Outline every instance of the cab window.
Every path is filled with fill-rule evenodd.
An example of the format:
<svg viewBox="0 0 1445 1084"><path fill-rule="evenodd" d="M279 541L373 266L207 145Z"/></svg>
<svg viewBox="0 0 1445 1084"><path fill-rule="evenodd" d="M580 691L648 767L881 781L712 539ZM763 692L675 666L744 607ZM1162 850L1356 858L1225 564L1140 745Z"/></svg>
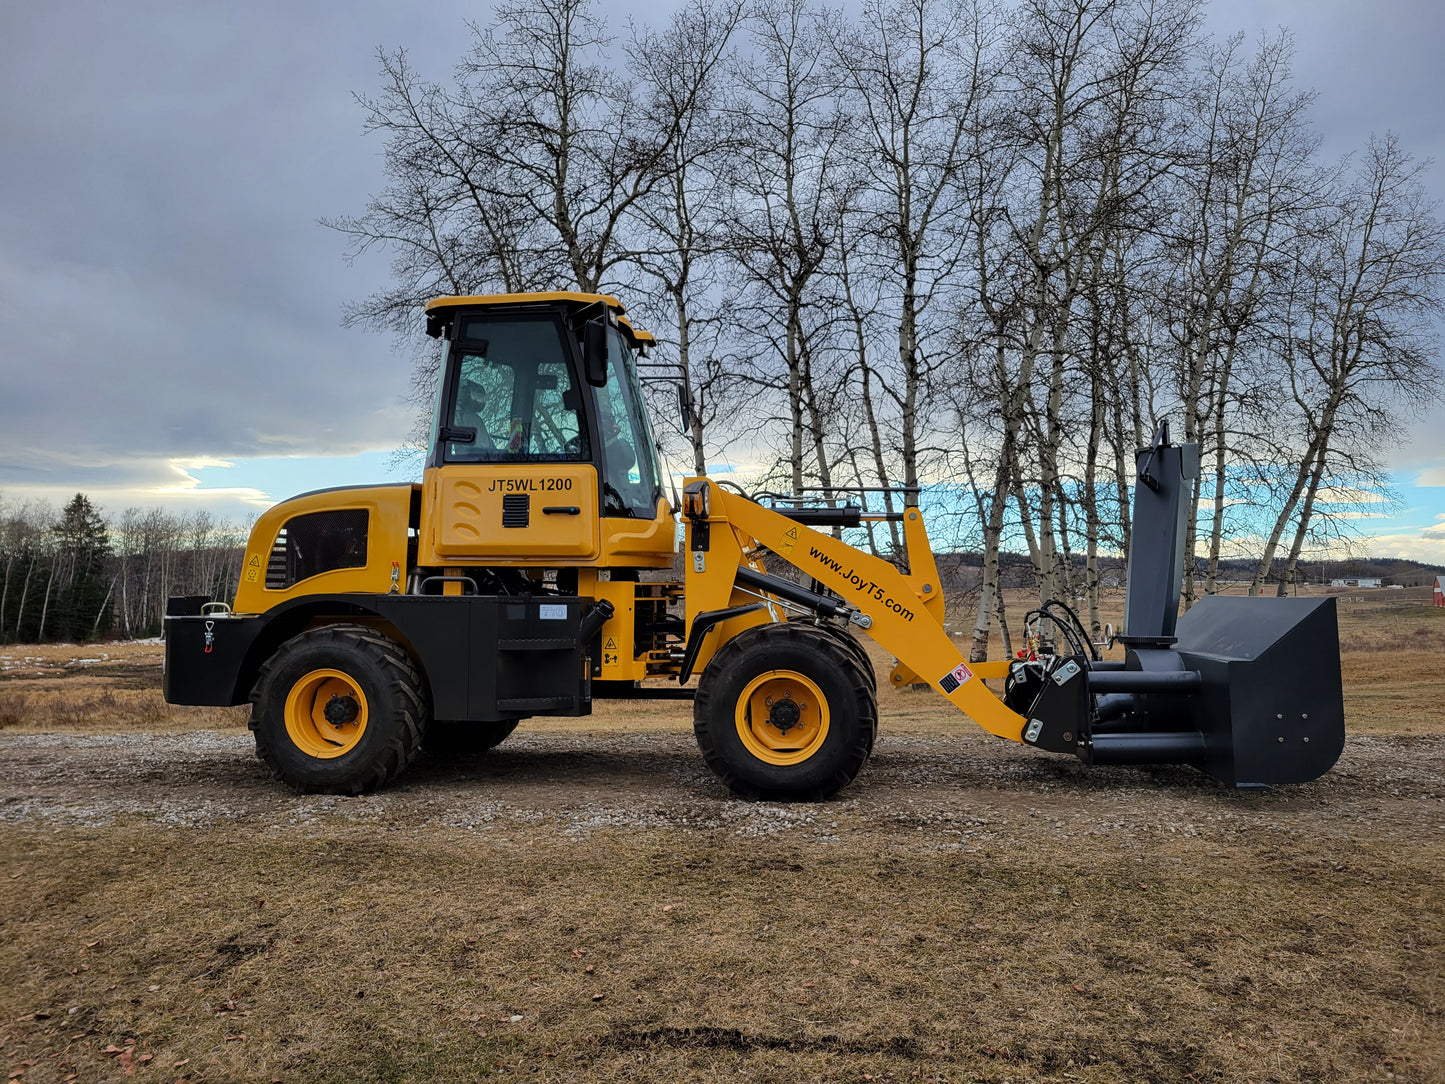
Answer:
<svg viewBox="0 0 1445 1084"><path fill-rule="evenodd" d="M661 488L652 435L641 403L634 359L626 340L614 329L609 329L609 353L607 384L598 393L598 419L602 440L602 511L604 515L654 519Z"/></svg>
<svg viewBox="0 0 1445 1084"><path fill-rule="evenodd" d="M585 461L589 455L579 407L580 397L570 368L569 353L560 324L552 318L468 319L464 334L453 347L448 400L450 407L448 426L454 430L471 430L470 439L454 439L446 442L445 459L450 462Z"/></svg>

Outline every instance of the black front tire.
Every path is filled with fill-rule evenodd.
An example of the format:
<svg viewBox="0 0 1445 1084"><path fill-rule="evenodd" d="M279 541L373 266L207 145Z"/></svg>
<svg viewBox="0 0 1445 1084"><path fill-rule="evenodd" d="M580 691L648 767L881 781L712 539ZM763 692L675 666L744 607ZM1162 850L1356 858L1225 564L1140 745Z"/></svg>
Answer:
<svg viewBox="0 0 1445 1084"><path fill-rule="evenodd" d="M828 624L820 623L814 626L818 631L843 647L858 665L866 681L876 697L877 683L876 673L871 659L863 645L847 628Z"/></svg>
<svg viewBox="0 0 1445 1084"><path fill-rule="evenodd" d="M876 739L877 727L876 718L877 688L877 676L871 659L866 650L856 637L846 628L823 623L813 625L799 626L813 629L818 634L831 642L839 644L858 668L860 677L867 684L874 708L875 725L869 736L868 754L871 755Z"/></svg>
<svg viewBox="0 0 1445 1084"><path fill-rule="evenodd" d="M374 790L397 778L410 765L420 749L429 716L421 677L407 653L388 637L364 626L339 624L307 631L285 642L264 665L252 694L251 728L255 735L257 756L269 765L275 777L301 793L358 794ZM317 756L314 734L307 749L304 712L288 702L294 691L313 681L318 673L336 673L353 687L366 710L365 723L358 736L337 746L343 752ZM288 727L288 709L294 714Z"/></svg>
<svg viewBox="0 0 1445 1084"><path fill-rule="evenodd" d="M694 701L694 732L706 763L734 793L747 798L814 801L829 798L851 782L869 757L876 728L876 700L858 663L845 647L807 624L785 622L753 627L721 647L703 672ZM765 720L760 716L764 703L773 703L768 690L774 690L779 708L787 711ZM826 707L827 725L811 728L810 712ZM789 744L793 726L799 727L796 743Z"/></svg>

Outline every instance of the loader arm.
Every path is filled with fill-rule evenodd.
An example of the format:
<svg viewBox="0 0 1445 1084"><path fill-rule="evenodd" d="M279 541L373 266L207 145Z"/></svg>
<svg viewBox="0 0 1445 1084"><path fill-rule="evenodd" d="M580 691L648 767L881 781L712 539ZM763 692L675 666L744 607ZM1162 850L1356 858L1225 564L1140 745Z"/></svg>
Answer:
<svg viewBox="0 0 1445 1084"><path fill-rule="evenodd" d="M985 684L985 677L1003 677L1008 663L969 664L942 627L943 595L919 509L906 509L905 529L915 574L906 576L892 564L702 479L689 480L685 508L688 529L687 596L722 600L750 590L737 582L740 567L757 568L757 563L746 558L761 545L843 599L851 621L989 733L1020 742L1027 721L1004 704Z"/></svg>

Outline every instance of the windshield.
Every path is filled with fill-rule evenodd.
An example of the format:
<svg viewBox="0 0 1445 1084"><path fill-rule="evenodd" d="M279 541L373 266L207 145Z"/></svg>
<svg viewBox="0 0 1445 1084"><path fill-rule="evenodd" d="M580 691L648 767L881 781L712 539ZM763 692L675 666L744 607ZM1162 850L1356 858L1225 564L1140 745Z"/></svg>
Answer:
<svg viewBox="0 0 1445 1084"><path fill-rule="evenodd" d="M474 439L448 441L445 454L448 462L535 461L578 461L590 458L581 420L580 403L560 325L556 320L515 318L467 320L466 338L459 338L452 353L450 427L474 431Z"/></svg>
<svg viewBox="0 0 1445 1084"><path fill-rule="evenodd" d="M633 354L625 339L615 328L609 328L608 375L606 386L598 391L598 410L603 452L602 476L603 480L602 506L604 515L654 518L662 491L652 435L641 401Z"/></svg>

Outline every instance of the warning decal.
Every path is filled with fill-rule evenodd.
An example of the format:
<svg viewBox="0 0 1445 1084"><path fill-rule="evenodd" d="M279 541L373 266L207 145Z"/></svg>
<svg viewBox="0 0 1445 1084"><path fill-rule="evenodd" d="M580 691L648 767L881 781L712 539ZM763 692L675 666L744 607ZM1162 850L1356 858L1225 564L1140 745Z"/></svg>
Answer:
<svg viewBox="0 0 1445 1084"><path fill-rule="evenodd" d="M797 543L798 535L798 528L794 525L784 534L782 543L780 549L780 553L787 553L791 552Z"/></svg>
<svg viewBox="0 0 1445 1084"><path fill-rule="evenodd" d="M945 694L950 694L963 684L975 676L966 664L961 664L941 679L939 684Z"/></svg>
<svg viewBox="0 0 1445 1084"><path fill-rule="evenodd" d="M256 568L260 566L260 560L259 555L252 555L248 563L249 567Z"/></svg>

